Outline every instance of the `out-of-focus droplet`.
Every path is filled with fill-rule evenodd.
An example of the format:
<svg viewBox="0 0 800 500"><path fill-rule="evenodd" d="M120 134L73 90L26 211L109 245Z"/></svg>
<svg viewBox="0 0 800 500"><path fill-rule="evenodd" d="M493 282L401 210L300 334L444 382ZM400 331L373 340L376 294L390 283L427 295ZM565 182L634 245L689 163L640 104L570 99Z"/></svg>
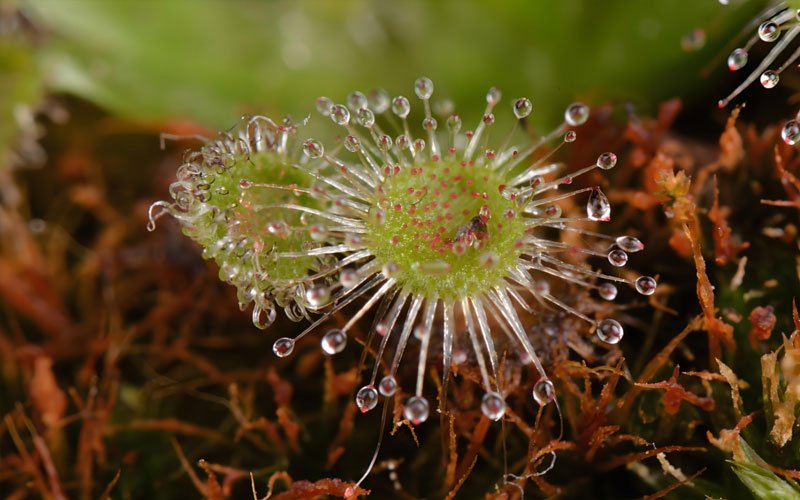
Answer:
<svg viewBox="0 0 800 500"><path fill-rule="evenodd" d="M433 82L429 78L425 77L420 77L415 81L414 85L414 89L416 94L419 98L423 100L430 99L433 93L434 89Z"/></svg>
<svg viewBox="0 0 800 500"><path fill-rule="evenodd" d="M601 284L598 288L598 293L604 300L611 301L615 299L618 293L617 289L615 285L611 283L606 282Z"/></svg>
<svg viewBox="0 0 800 500"><path fill-rule="evenodd" d="M391 375L385 375L378 384L378 388L381 395L385 397L390 397L394 395L398 387L395 377Z"/></svg>
<svg viewBox="0 0 800 500"><path fill-rule="evenodd" d="M732 52L728 57L727 62L728 68L732 71L736 71L740 69L746 65L748 60L748 54L745 50L740 48L735 48Z"/></svg>
<svg viewBox="0 0 800 500"><path fill-rule="evenodd" d="M406 401L404 411L404 417L414 425L418 425L427 420L429 413L429 405L426 399L420 396L412 396Z"/></svg>
<svg viewBox="0 0 800 500"><path fill-rule="evenodd" d="M497 421L501 419L505 412L506 405L504 400L500 394L496 392L488 392L483 396L481 404L481 411L486 417L493 421Z"/></svg>
<svg viewBox="0 0 800 500"><path fill-rule="evenodd" d="M568 125L573 126L577 126L581 125L587 121L590 113L589 107L582 103L578 102L570 105L565 111L565 120Z"/></svg>
<svg viewBox="0 0 800 500"><path fill-rule="evenodd" d="M394 114L401 118L406 118L410 112L411 107L409 102L407 98L403 96L396 96L392 101L391 107Z"/></svg>

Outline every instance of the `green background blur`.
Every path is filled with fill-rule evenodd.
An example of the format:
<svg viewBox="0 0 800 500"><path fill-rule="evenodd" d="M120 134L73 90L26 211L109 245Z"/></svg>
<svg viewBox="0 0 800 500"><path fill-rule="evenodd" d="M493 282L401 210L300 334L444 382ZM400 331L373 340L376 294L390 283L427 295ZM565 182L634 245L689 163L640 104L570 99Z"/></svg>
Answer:
<svg viewBox="0 0 800 500"><path fill-rule="evenodd" d="M500 87L508 98L526 95L534 100L534 123L553 125L566 105L577 98L594 105L609 100L631 100L647 113L663 100L676 95L693 100L710 84L698 76L701 67L711 62L744 20L765 5L762 1L740 2L726 7L713 0L556 0L476 1L454 0L371 1L71 0L0 0L0 5L21 7L38 30L30 64L2 49L4 81L14 74L38 72L29 82L36 90L19 90L12 98L32 100L39 90L72 93L125 117L150 120L188 119L213 129L228 127L244 112L305 115L313 111L313 98L325 94L340 103L351 90L384 87L392 94L411 94L412 80L423 74L435 80L437 97L452 98L461 113L478 112L484 105L482 98L490 84ZM698 28L706 30L707 42L701 50L687 51L681 48L681 37ZM711 82L727 77L722 70L713 71ZM1 99L12 99L11 93L3 91ZM7 102L4 120L10 116Z"/></svg>

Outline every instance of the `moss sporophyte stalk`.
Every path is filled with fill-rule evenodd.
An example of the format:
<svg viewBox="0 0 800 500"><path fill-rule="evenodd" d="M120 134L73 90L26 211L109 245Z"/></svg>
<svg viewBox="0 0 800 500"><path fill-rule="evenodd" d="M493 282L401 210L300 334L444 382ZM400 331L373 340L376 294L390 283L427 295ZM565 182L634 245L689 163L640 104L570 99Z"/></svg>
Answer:
<svg viewBox="0 0 800 500"><path fill-rule="evenodd" d="M576 139L576 129L588 119L590 108L578 102L566 108L564 122L546 136L533 140L520 126L534 107L526 97L512 101L515 122L489 139L496 126L493 111L502 98L496 87L487 92L485 112L473 130L462 130L462 118L448 110L441 128L432 111L433 82L421 77L413 87L423 106L421 134L413 135L408 120L412 106L405 96L391 98L384 90L349 95L344 106L324 97L317 98L317 110L344 130L343 139L325 146L320 140L303 136L303 123L277 122L263 116L245 117L237 126L186 157L170 190L173 201L155 203L151 208L151 231L157 218L168 212L182 223L184 233L204 246L203 256L217 261L222 279L236 286L242 309L253 302L253 321L264 329L275 319L277 305L292 319L312 321L296 338L282 337L272 345L276 356L290 356L298 339L316 330L335 313L355 303L345 323L321 335L321 349L332 356L346 348L349 332L371 309L376 311L365 345L377 358L355 400L363 413L375 408L381 395L388 398L400 390L397 373L412 334L418 340L416 382L405 404L404 417L415 425L425 421L431 411L422 386L427 363L440 359L429 352L432 336L441 347L443 384L446 389L455 344L471 350L486 391L480 409L493 421L506 413L495 341L512 347L510 354L533 366L540 374L532 395L540 405L554 400L555 390L539 359L518 311L535 312L531 304L562 309L586 321L601 340L614 345L623 337L623 325L609 317L590 317L549 292L551 279L593 289L604 300L615 300L618 284L629 284L644 296L655 292L655 279L645 276L630 280L598 269L625 266L629 253L641 251L644 245L634 236L611 237L585 227L611 218L611 205L598 186L566 190L576 177L592 170L614 168L618 158L611 152L600 153L597 162L570 174L558 175L561 164L552 160L553 152ZM585 214L562 213L561 201L584 196ZM562 241L560 234L577 234L584 247ZM571 257L575 254L596 259L597 269Z"/></svg>

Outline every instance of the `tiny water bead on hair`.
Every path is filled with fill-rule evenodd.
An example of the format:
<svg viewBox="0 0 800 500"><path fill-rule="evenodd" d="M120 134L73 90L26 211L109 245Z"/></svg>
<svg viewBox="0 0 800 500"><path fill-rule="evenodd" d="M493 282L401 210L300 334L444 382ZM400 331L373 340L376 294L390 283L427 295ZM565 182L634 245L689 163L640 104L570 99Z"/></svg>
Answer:
<svg viewBox="0 0 800 500"><path fill-rule="evenodd" d="M587 322L600 341L614 345L623 337L623 326L612 318L588 316L551 293L550 279L590 289L607 302L617 299L617 284L627 284L645 296L655 292L656 280L645 276L634 280L599 271L574 256L591 257L598 267L613 269L626 265L629 255L645 248L641 241L631 236L611 237L588 228L611 218L611 204L599 186L569 189L577 177L593 170L609 170L617 164L617 155L602 151L594 163L569 174L559 174L562 165L552 159L556 150L575 141L577 130L589 117L589 107L578 102L567 107L562 124L545 136L534 140L524 130L524 122L535 107L528 97L510 102L515 121L498 132L495 113L503 95L494 87L485 94L485 108L474 129L464 130L462 118L450 109L446 116L433 117L433 104L434 82L424 77L417 80L412 90L422 103L422 113L414 114L410 99L381 91L351 93L342 105L322 96L315 101L318 112L339 127L339 140L326 143L316 138L300 137L299 126L286 121L280 126L263 117L245 118L237 128L188 156L172 203L158 202L151 208L152 219L169 212L184 224L184 231L206 247L205 254L228 268L223 278L252 293L239 297L244 306L256 296L254 321L261 328L265 301L281 305L293 320L320 315L298 336L277 338L272 349L279 358L291 355L299 339L317 330L333 316L358 300L358 305L339 325L326 327L319 343L326 356L347 350L350 331L372 310L374 319L364 343L374 362L354 399L364 414L400 392L406 398L402 414L414 426L426 421L432 411L423 386L427 365L440 360L431 347L439 348L445 392L455 357L475 363L485 392L479 408L489 420L501 420L506 410L500 365L505 356L494 347L502 345L539 374L532 398L542 406L555 400L555 388L540 361L519 312L534 313L533 304L560 309ZM415 384L403 389L399 369L410 344L415 342ZM197 200L199 184L226 187L226 194ZM584 198L585 213L562 208L562 203ZM583 246L561 240L566 233L578 238Z"/></svg>
<svg viewBox="0 0 800 500"><path fill-rule="evenodd" d="M788 55L783 63L776 68L771 66L790 46L800 32L800 1L796 0L776 1L748 24L743 33L749 32L753 33L744 46L733 50L727 58L727 66L732 71L739 71L747 66L751 49L758 42L774 44L767 54L738 86L726 97L718 102L720 108L724 107L749 86L757 79L765 89L774 88L779 82L781 73L795 63L800 57L800 48L796 48L792 53Z"/></svg>

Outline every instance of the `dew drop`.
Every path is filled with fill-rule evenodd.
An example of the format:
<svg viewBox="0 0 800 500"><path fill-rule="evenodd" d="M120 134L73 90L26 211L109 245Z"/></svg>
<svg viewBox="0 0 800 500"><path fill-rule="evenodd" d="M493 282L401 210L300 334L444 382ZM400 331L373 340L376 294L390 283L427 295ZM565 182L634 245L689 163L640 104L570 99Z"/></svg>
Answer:
<svg viewBox="0 0 800 500"><path fill-rule="evenodd" d="M362 413L365 413L375 408L378 401L378 392L373 385L368 385L361 388L357 393L355 398L357 406Z"/></svg>
<svg viewBox="0 0 800 500"><path fill-rule="evenodd" d="M482 413L492 421L497 421L501 419L505 412L506 405L504 400L500 394L496 392L489 392L484 395L480 406Z"/></svg>
<svg viewBox="0 0 800 500"><path fill-rule="evenodd" d="M535 175L537 176L532 177L530 181L530 187L534 189L536 189L544 185L545 181L544 177L540 175Z"/></svg>
<svg viewBox="0 0 800 500"><path fill-rule="evenodd" d="M416 139L413 144L414 145L414 149L416 152L420 152L424 150L426 144L424 140L422 139Z"/></svg>
<svg viewBox="0 0 800 500"><path fill-rule="evenodd" d="M316 99L316 107L319 113L325 116L329 116L331 112L331 108L334 104L332 100L327 97L323 96Z"/></svg>
<svg viewBox="0 0 800 500"><path fill-rule="evenodd" d="M374 112L379 114L385 112L389 108L390 100L390 96L383 88L377 88L372 90L369 94L368 98L368 102L370 106Z"/></svg>
<svg viewBox="0 0 800 500"><path fill-rule="evenodd" d="M746 65L748 60L748 54L745 50L740 48L735 48L727 58L727 62L728 68L732 71L736 71L740 69Z"/></svg>
<svg viewBox="0 0 800 500"><path fill-rule="evenodd" d="M532 109L532 105L531 101L527 98L518 98L514 103L513 108L514 116L515 114L516 118L521 119L527 117L531 113Z"/></svg>
<svg viewBox="0 0 800 500"><path fill-rule="evenodd" d="M331 355L339 353L345 348L347 341L347 335L342 329L332 329L325 333L321 340L321 346L323 351L327 354Z"/></svg>
<svg viewBox="0 0 800 500"><path fill-rule="evenodd" d="M366 108L362 108L357 111L356 116L359 124L366 128L370 128L374 126L375 120L375 116L372 110Z"/></svg>
<svg viewBox="0 0 800 500"><path fill-rule="evenodd" d="M359 91L355 91L348 95L347 100L347 106L354 112L364 109L368 106L368 102L365 95Z"/></svg>
<svg viewBox="0 0 800 500"><path fill-rule="evenodd" d="M598 158L596 163L598 167L604 170L608 170L614 167L617 162L617 158L616 154L610 152L606 152L601 154Z"/></svg>
<svg viewBox="0 0 800 500"><path fill-rule="evenodd" d="M401 118L406 118L410 112L410 104L407 98L403 96L396 96L392 101L391 107L394 114Z"/></svg>
<svg viewBox="0 0 800 500"><path fill-rule="evenodd" d="M789 120L784 126L781 131L781 136L784 142L788 145L792 146L796 144L800 141L800 125L794 120Z"/></svg>
<svg viewBox="0 0 800 500"><path fill-rule="evenodd" d="M555 388L551 380L544 378L540 378L535 384L533 388L533 398L538 404L543 406L551 402L555 399Z"/></svg>
<svg viewBox="0 0 800 500"><path fill-rule="evenodd" d="M599 339L604 342L610 344L617 344L622 338L624 334L623 328L619 322L613 319L604 319L597 322L596 327L596 333Z"/></svg>
<svg viewBox="0 0 800 500"><path fill-rule="evenodd" d="M541 295L548 295L550 292L550 287L548 282L543 280L539 280L534 283L534 288L535 292Z"/></svg>
<svg viewBox="0 0 800 500"><path fill-rule="evenodd" d="M617 295L617 289L615 285L611 283L606 282L601 284L598 288L598 293L604 300L611 301L615 299Z"/></svg>
<svg viewBox="0 0 800 500"><path fill-rule="evenodd" d="M774 88L778 84L779 80L779 75L775 71L771 70L766 70L761 74L760 78L760 82L763 87L769 89Z"/></svg>
<svg viewBox="0 0 800 500"><path fill-rule="evenodd" d="M643 295L651 295L656 291L657 284L654 278L647 276L641 276L635 280L635 287L638 292Z"/></svg>
<svg viewBox="0 0 800 500"><path fill-rule="evenodd" d="M397 137L395 141L397 145L398 149L402 150L405 149L409 149L410 147L410 142L407 136L403 134L402 134Z"/></svg>
<svg viewBox="0 0 800 500"><path fill-rule="evenodd" d="M291 232L287 224L283 221L275 221L267 224L267 229L269 233L281 239L284 239L290 236Z"/></svg>
<svg viewBox="0 0 800 500"><path fill-rule="evenodd" d="M285 357L289 356L292 352L294 348L295 342L293 339L286 337L282 337L275 341L272 348L275 355L279 357Z"/></svg>
<svg viewBox="0 0 800 500"><path fill-rule="evenodd" d="M448 129L453 133L457 133L461 129L462 123L461 119L459 115L454 113L449 116L447 120L447 125Z"/></svg>
<svg viewBox="0 0 800 500"><path fill-rule="evenodd" d="M433 82L429 78L425 77L420 77L415 81L414 85L414 89L416 94L420 99L425 100L430 99L433 93L434 89Z"/></svg>
<svg viewBox="0 0 800 500"><path fill-rule="evenodd" d="M360 143L358 139L351 135L349 135L345 138L344 143L345 149L351 152L357 152L360 147Z"/></svg>
<svg viewBox="0 0 800 500"><path fill-rule="evenodd" d="M587 203L586 209L588 218L595 221L606 221L610 220L611 208L609 201L602 191L598 188L592 190Z"/></svg>
<svg viewBox="0 0 800 500"><path fill-rule="evenodd" d="M620 248L629 253L634 253L640 251L644 249L644 244L638 239L634 237L625 235L616 238L615 242Z"/></svg>
<svg viewBox="0 0 800 500"><path fill-rule="evenodd" d="M565 133L564 138L564 142L567 143L571 143L575 141L577 137L577 135L575 131L570 130Z"/></svg>
<svg viewBox="0 0 800 500"><path fill-rule="evenodd" d="M394 395L398 387L396 379L391 375L385 375L378 384L378 388L381 395L385 397L390 397Z"/></svg>
<svg viewBox="0 0 800 500"><path fill-rule="evenodd" d="M309 139L304 142L303 147L303 151L309 158L313 159L317 159L323 156L324 152L324 147L322 143L314 139Z"/></svg>
<svg viewBox="0 0 800 500"><path fill-rule="evenodd" d="M780 34L780 29L777 23L773 21L768 21L763 23L759 26L758 31L759 38L763 41L771 43L775 41L779 38Z"/></svg>
<svg viewBox="0 0 800 500"><path fill-rule="evenodd" d="M621 267L625 266L628 260L628 256L627 253L620 249L613 249L608 253L607 257L609 262L616 267Z"/></svg>
<svg viewBox="0 0 800 500"><path fill-rule="evenodd" d="M404 417L414 425L418 425L426 421L429 415L429 405L426 399L420 396L412 396L406 401L404 411Z"/></svg>
<svg viewBox="0 0 800 500"><path fill-rule="evenodd" d="M590 113L588 106L582 103L578 102L570 105L565 111L565 120L568 125L573 126L577 126L581 125L587 121Z"/></svg>
<svg viewBox="0 0 800 500"><path fill-rule="evenodd" d="M492 125L495 121L495 117L493 113L488 113L484 115L482 119L483 121L486 125Z"/></svg>
<svg viewBox="0 0 800 500"><path fill-rule="evenodd" d="M331 107L330 114L332 121L338 125L345 126L349 124L350 116L350 112L344 105L338 104Z"/></svg>
<svg viewBox="0 0 800 500"><path fill-rule="evenodd" d="M248 189L252 186L253 182L247 179L241 179L239 182L239 187L244 190Z"/></svg>
<svg viewBox="0 0 800 500"><path fill-rule="evenodd" d="M326 304L330 297L330 291L328 287L322 286L318 286L316 287L308 288L305 293L305 298L307 302L311 307L316 308L320 307Z"/></svg>

